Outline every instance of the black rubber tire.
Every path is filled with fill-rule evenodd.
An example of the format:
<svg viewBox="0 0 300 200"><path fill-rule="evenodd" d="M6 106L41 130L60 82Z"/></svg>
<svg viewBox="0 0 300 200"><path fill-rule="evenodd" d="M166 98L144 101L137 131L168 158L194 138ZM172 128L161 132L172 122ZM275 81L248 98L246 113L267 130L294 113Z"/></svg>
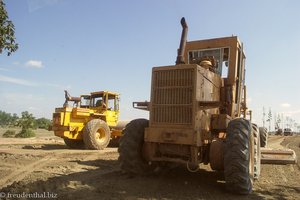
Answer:
<svg viewBox="0 0 300 200"><path fill-rule="evenodd" d="M125 129L123 131L118 150L119 154L118 160L120 164L120 167L122 171L132 175L144 175L151 174L155 168L143 159L142 150L143 152L144 134L145 128L149 126L149 121L145 119L135 119L126 125Z"/></svg>
<svg viewBox="0 0 300 200"><path fill-rule="evenodd" d="M228 191L240 194L248 194L252 192L253 179L254 163L254 145L253 136L251 133L251 122L243 118L237 118L230 121L228 125L224 148L224 174L226 183L226 187Z"/></svg>
<svg viewBox="0 0 300 200"><path fill-rule="evenodd" d="M216 139L213 139L210 145L209 158L210 165L212 170L221 171L225 170L224 169L224 140L219 138L214 138Z"/></svg>
<svg viewBox="0 0 300 200"><path fill-rule="evenodd" d="M267 142L268 134L267 128L263 127L259 127L260 139L260 145L261 147L265 147L267 146Z"/></svg>
<svg viewBox="0 0 300 200"><path fill-rule="evenodd" d="M73 140L68 138L64 138L64 141L67 146L72 149L84 149L85 146L82 140Z"/></svg>
<svg viewBox="0 0 300 200"><path fill-rule="evenodd" d="M117 138L111 138L110 142L109 143L108 147L119 147L120 137L115 137Z"/></svg>
<svg viewBox="0 0 300 200"><path fill-rule="evenodd" d="M256 124L252 124L252 132L254 139L254 179L258 180L257 179L259 178L261 169L261 157L260 140L260 134L258 126Z"/></svg>
<svg viewBox="0 0 300 200"><path fill-rule="evenodd" d="M87 149L97 150L101 150L107 147L108 143L109 145L111 135L110 130L106 122L100 119L94 119L90 121L89 121L84 128L83 133L83 140L85 145Z"/></svg>

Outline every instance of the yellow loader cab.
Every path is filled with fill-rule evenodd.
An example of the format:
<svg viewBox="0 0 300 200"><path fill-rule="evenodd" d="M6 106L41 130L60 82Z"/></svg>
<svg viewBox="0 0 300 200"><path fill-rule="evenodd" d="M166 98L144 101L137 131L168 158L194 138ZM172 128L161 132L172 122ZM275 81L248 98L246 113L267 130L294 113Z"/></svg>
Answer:
<svg viewBox="0 0 300 200"><path fill-rule="evenodd" d="M53 114L53 120L51 128L56 136L63 138L67 146L71 148L79 148L96 149L100 150L106 147L112 139L115 143L119 139L126 124L126 122L119 122L119 95L120 94L108 91L103 91L93 92L87 95L82 95L79 97L71 97L67 91L65 91L65 102L62 107L56 108Z"/></svg>

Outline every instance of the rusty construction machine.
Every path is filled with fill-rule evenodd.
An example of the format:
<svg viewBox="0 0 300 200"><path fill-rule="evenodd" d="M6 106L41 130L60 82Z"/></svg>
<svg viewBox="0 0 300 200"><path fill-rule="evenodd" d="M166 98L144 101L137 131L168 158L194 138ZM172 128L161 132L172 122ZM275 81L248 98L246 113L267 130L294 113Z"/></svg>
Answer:
<svg viewBox="0 0 300 200"><path fill-rule="evenodd" d="M245 72L245 56L243 45L236 36L187 42L187 33L188 27L183 17L181 23L183 29L180 44L176 61L176 65L156 67L152 68L151 98L150 102L133 102L133 107L149 111L149 120L143 119L137 119L130 122L123 131L123 135L120 141L119 150L119 160L122 171L133 174L149 174L160 168L167 168L174 163L183 164L191 171L196 171L201 163L210 165L213 170L223 171L227 190L237 193L247 194L252 191L253 180L260 176L261 153L260 134L258 126L250 122L251 115L247 108L246 99ZM265 150L264 153L281 154L270 150ZM266 129L261 129L262 134L266 135ZM290 158L291 162L296 160Z"/></svg>
<svg viewBox="0 0 300 200"><path fill-rule="evenodd" d="M100 150L106 147L110 143L117 144L119 139L122 135L122 131L127 122L125 121L119 121L119 94L108 91L103 91L93 92L87 95L82 95L79 97L71 97L67 91L65 91L65 102L62 107L56 108L54 113L51 128L56 136L63 138L67 146L71 148L82 148ZM69 104L73 102L73 106Z"/></svg>

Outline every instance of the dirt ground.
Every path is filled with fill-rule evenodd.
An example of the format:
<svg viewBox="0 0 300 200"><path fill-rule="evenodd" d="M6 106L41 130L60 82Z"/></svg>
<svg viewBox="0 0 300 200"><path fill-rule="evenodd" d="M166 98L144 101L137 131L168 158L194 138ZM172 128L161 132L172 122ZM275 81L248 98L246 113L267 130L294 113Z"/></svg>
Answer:
<svg viewBox="0 0 300 200"><path fill-rule="evenodd" d="M195 173L188 172L184 167L180 168L176 168L169 172L158 176L142 177L130 177L121 173L117 162L118 156L117 148L108 148L102 151L84 150L68 150L60 138L54 137L51 132L44 134L39 134L35 139L14 139L0 138L0 199L28 199L29 195L33 198L39 199L43 198L70 199L160 199L168 200L171 199L300 199L300 168L299 163L294 165L262 165L261 178L254 183L254 190L252 194L244 196L228 193L225 189L225 184L223 175L212 171L209 166L202 166L201 170ZM300 136L271 136L269 142L269 147L278 148L291 148L295 150L299 158L300 156Z"/></svg>

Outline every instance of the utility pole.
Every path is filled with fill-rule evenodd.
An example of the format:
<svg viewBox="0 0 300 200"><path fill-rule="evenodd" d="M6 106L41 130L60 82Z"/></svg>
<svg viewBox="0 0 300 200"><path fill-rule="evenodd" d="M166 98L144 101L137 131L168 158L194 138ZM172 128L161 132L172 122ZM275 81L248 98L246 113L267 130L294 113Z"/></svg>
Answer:
<svg viewBox="0 0 300 200"><path fill-rule="evenodd" d="M269 108L268 117L268 118L269 119L265 120L269 122L269 133L271 130L271 125L272 115L271 108Z"/></svg>

